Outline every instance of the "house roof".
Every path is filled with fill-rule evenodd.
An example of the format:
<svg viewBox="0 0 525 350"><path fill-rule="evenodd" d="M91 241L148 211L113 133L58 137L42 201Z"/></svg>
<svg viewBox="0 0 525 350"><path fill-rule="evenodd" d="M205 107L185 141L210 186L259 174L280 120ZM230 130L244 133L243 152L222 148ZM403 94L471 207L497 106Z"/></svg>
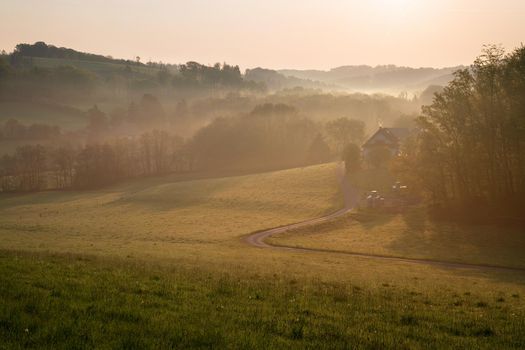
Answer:
<svg viewBox="0 0 525 350"><path fill-rule="evenodd" d="M410 130L407 128L386 128L388 132L389 132L395 136L398 140L399 141L401 141L408 137L410 133Z"/></svg>
<svg viewBox="0 0 525 350"><path fill-rule="evenodd" d="M386 128L380 127L363 145L362 147L366 147L371 146L374 142L378 135L382 135L388 140L392 143L396 144L408 137L411 131L407 128Z"/></svg>

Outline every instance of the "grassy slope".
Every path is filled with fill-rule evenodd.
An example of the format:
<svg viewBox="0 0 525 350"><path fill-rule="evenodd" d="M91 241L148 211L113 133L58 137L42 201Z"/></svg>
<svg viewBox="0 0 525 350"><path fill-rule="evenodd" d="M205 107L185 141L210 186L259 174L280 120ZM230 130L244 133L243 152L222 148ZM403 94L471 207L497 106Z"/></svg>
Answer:
<svg viewBox="0 0 525 350"><path fill-rule="evenodd" d="M253 175L214 179L177 182L177 176L138 181L98 191L86 192L51 192L26 195L4 196L0 204L0 248L46 250L72 252L160 257L171 257L175 255L221 249L239 241L240 236L260 229L294 222L320 215L341 205L334 164L304 168Z"/></svg>
<svg viewBox="0 0 525 350"><path fill-rule="evenodd" d="M256 349L295 348L450 348L465 349L524 348L525 306L522 293L500 292L491 295L467 292L459 294L449 290L421 290L414 286L398 286L385 283L374 288L364 288L357 284L291 278L287 275L259 276L255 275L207 273L201 269L162 268L85 258L36 256L4 254L0 259L0 293L3 301L0 305L0 348L122 348L133 349L156 348L243 348Z"/></svg>
<svg viewBox="0 0 525 350"><path fill-rule="evenodd" d="M525 268L525 237L522 227L503 227L499 225L476 225L452 223L431 220L423 208L412 208L400 214L383 214L364 209L350 214L344 218L319 226L300 229L273 236L269 241L279 245L326 249L330 250L416 258ZM373 170L369 169L353 175L350 181L356 186L365 190L377 189L381 192L387 191L395 180L387 171Z"/></svg>
<svg viewBox="0 0 525 350"><path fill-rule="evenodd" d="M0 338L6 347L70 348L76 345L139 348L150 346L207 347L211 344L236 347L264 348L316 346L321 347L447 347L468 348L523 347L525 275L512 272L482 272L468 269L452 270L429 266L379 261L338 255L268 250L247 246L239 240L244 233L322 214L340 205L334 164L262 174L220 179L179 182L177 177L143 180L94 192L46 193L0 197L0 299Z"/></svg>
<svg viewBox="0 0 525 350"><path fill-rule="evenodd" d="M422 208L415 208L401 214L382 214L363 211L351 214L346 217L322 226L307 228L274 236L271 240L273 243L286 245L395 256L484 264L525 268L525 236L522 228L510 227L506 228L494 225L471 225L441 222L436 222L430 219Z"/></svg>

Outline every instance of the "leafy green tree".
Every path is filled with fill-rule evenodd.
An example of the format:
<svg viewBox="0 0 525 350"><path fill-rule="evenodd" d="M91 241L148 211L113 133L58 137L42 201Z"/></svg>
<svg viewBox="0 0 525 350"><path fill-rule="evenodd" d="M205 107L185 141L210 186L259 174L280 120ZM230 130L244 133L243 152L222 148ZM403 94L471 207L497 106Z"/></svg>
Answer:
<svg viewBox="0 0 525 350"><path fill-rule="evenodd" d="M325 162L329 160L331 155L331 152L329 147L320 133L313 139L313 140L309 147L308 154L308 161L311 163L316 164Z"/></svg>
<svg viewBox="0 0 525 350"><path fill-rule="evenodd" d="M6 78L9 73L10 69L9 63L2 57L0 57L0 82Z"/></svg>
<svg viewBox="0 0 525 350"><path fill-rule="evenodd" d="M341 153L345 146L350 143L361 144L364 138L365 126L364 122L357 120L346 118L341 118L331 121L326 124L326 131L339 153Z"/></svg>
<svg viewBox="0 0 525 350"><path fill-rule="evenodd" d="M343 160L345 164L345 168L347 173L354 173L360 170L362 165L361 148L355 144L351 143L345 146L342 156Z"/></svg>
<svg viewBox="0 0 525 350"><path fill-rule="evenodd" d="M381 146L376 146L371 149L367 155L368 161L371 166L375 168L386 168L389 164L390 160L392 160L392 152L387 146L379 145Z"/></svg>
<svg viewBox="0 0 525 350"><path fill-rule="evenodd" d="M157 79L160 84L164 86L168 84L172 79L172 75L169 71L165 66L162 66L160 70L157 73Z"/></svg>
<svg viewBox="0 0 525 350"><path fill-rule="evenodd" d="M525 183L525 47L521 47L506 55L499 46L487 46L470 68L456 72L454 80L440 92L436 94L432 104L423 108L422 116L418 121L420 132L411 149L401 155L407 165L404 171L411 171L417 174L422 187L434 203L451 207L451 203L467 208L476 205L496 205L500 208L516 208L524 201Z"/></svg>
<svg viewBox="0 0 525 350"><path fill-rule="evenodd" d="M94 83L95 77L91 72L69 65L60 66L52 71L54 80L58 83L68 85L76 89L85 90L89 90L94 87Z"/></svg>

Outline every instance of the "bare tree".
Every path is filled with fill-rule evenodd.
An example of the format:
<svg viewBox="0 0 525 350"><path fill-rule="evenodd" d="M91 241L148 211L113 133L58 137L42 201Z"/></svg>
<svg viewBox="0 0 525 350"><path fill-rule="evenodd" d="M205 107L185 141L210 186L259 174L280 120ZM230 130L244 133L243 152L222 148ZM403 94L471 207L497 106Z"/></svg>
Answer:
<svg viewBox="0 0 525 350"><path fill-rule="evenodd" d="M74 169L75 163L76 151L72 147L68 146L62 146L52 151L51 156L51 161L55 178L56 187L60 189L72 187L73 183Z"/></svg>
<svg viewBox="0 0 525 350"><path fill-rule="evenodd" d="M43 189L46 185L45 179L46 151L44 147L40 145L25 145L17 148L15 155L16 163L16 171L15 175L18 179L18 189L24 191L34 191Z"/></svg>

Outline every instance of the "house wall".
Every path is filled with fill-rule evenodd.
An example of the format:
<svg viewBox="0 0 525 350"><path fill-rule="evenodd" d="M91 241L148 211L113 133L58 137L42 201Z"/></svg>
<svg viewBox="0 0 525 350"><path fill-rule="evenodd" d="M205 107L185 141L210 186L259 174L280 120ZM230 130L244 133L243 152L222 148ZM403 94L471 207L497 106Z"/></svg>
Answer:
<svg viewBox="0 0 525 350"><path fill-rule="evenodd" d="M368 162L368 156L371 151L374 147L383 145L387 146L390 150L392 155L393 156L397 155L399 151L397 144L393 144L390 138L386 137L383 133L378 133L373 136L373 138L367 142L367 146L362 148L362 155L364 160Z"/></svg>
<svg viewBox="0 0 525 350"><path fill-rule="evenodd" d="M370 153L375 146L378 146L378 144L375 144L367 147L363 147L362 152L362 156L364 161L368 161L368 157ZM394 156L398 155L399 151L398 147L390 144L383 144L387 146L391 152L392 156Z"/></svg>

